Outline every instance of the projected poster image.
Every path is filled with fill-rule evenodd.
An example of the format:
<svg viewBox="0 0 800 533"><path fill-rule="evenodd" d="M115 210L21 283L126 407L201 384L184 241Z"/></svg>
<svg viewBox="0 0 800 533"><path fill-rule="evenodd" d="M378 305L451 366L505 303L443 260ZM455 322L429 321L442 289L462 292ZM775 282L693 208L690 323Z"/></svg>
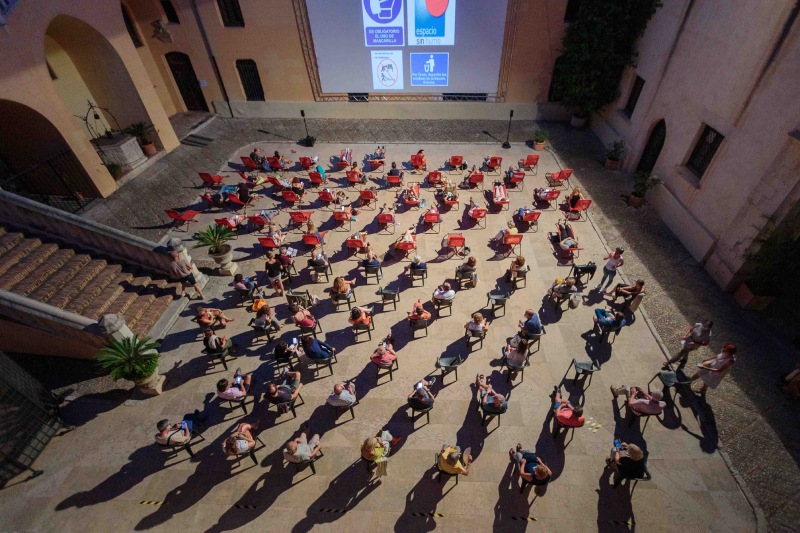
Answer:
<svg viewBox="0 0 800 533"><path fill-rule="evenodd" d="M378 50L371 52L372 64L373 90L400 90L404 89L403 64L403 56L402 51L396 50Z"/></svg>
<svg viewBox="0 0 800 533"><path fill-rule="evenodd" d="M416 46L451 46L455 44L455 20L456 0L407 0L408 6L408 19L409 45Z"/></svg>
<svg viewBox="0 0 800 533"><path fill-rule="evenodd" d="M449 74L449 53L410 53L410 86L432 86L447 87Z"/></svg>
<svg viewBox="0 0 800 533"><path fill-rule="evenodd" d="M369 47L384 46L404 46L404 18L403 0L362 0L362 14L365 37L365 46Z"/></svg>

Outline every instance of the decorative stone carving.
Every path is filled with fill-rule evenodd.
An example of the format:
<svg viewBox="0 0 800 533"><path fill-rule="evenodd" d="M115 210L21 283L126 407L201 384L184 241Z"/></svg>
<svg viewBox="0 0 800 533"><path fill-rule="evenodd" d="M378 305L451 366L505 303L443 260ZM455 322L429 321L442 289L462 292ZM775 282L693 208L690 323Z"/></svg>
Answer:
<svg viewBox="0 0 800 533"><path fill-rule="evenodd" d="M164 24L161 20L156 20L151 23L154 29L153 37L165 43L173 43L174 41L171 33Z"/></svg>
<svg viewBox="0 0 800 533"><path fill-rule="evenodd" d="M124 173L136 168L147 161L147 157L144 154L135 137L125 134L115 133L111 139L104 137L99 138L92 141L98 154L105 163L115 163L121 166Z"/></svg>

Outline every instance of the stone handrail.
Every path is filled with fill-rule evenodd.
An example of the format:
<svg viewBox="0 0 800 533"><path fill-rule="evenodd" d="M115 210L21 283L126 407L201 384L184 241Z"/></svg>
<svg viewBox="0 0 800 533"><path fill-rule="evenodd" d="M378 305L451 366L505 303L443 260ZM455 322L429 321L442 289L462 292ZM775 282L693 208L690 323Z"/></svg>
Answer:
<svg viewBox="0 0 800 533"><path fill-rule="evenodd" d="M74 215L0 189L0 220L15 226L44 234L64 241L68 244L74 245L112 257L123 262L143 267L162 274L168 274L171 260L164 249L156 243L101 224L97 222Z"/></svg>

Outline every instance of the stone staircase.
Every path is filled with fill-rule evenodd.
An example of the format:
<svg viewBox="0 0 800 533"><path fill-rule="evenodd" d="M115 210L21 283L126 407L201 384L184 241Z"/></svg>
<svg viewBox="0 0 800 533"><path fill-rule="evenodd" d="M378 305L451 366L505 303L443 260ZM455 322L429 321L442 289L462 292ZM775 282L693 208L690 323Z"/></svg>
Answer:
<svg viewBox="0 0 800 533"><path fill-rule="evenodd" d="M171 282L162 276L153 274L142 268L125 264L99 254L85 251L52 238L41 237L6 224L0 224L0 290L4 290L95 320L106 314L121 314L133 332L141 336L146 335L181 292L180 284Z"/></svg>

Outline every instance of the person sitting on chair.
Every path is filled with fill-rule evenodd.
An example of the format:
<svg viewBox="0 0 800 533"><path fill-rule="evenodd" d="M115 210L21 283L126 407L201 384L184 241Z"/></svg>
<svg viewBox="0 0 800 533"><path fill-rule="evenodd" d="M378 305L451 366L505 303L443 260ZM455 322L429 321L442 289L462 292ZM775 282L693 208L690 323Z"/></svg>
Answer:
<svg viewBox="0 0 800 533"><path fill-rule="evenodd" d="M194 417L187 417L180 423L170 425L168 419L160 420L157 424L157 428L158 432L155 437L155 441L161 445L180 445L191 441L194 422ZM196 416L200 411L195 411Z"/></svg>
<svg viewBox="0 0 800 533"><path fill-rule="evenodd" d="M612 385L611 389L615 399L620 393L626 396L628 406L635 414L642 415L656 415L661 414L666 406L666 404L663 400L663 393L660 391L654 391L650 393L646 390L640 387L633 386L628 390L624 385L615 389Z"/></svg>
<svg viewBox="0 0 800 533"><path fill-rule="evenodd" d="M231 349L233 345L232 341L223 336L219 336L210 328L204 331L203 344L208 352L220 352L227 348Z"/></svg>
<svg viewBox="0 0 800 533"><path fill-rule="evenodd" d="M232 457L233 456L246 454L255 447L255 441L252 435L253 431L257 430L258 424L239 423L236 431L225 440L223 445L226 456Z"/></svg>
<svg viewBox="0 0 800 533"><path fill-rule="evenodd" d="M467 216L472 217L476 209L479 209L479 204L472 198L474 197L470 197L469 202L467 206Z"/></svg>
<svg viewBox="0 0 800 533"><path fill-rule="evenodd" d="M583 413L583 408L580 406L574 406L562 397L560 387L554 386L553 397L554 401L553 408L554 416L560 425L575 428L584 426L585 420Z"/></svg>
<svg viewBox="0 0 800 533"><path fill-rule="evenodd" d="M407 313L407 318L409 322L412 327L411 321L418 320L427 320L431 318L431 313L425 310L422 302L420 298L414 305L412 312Z"/></svg>
<svg viewBox="0 0 800 533"><path fill-rule="evenodd" d="M302 340L303 351L309 359L320 360L326 360L332 358L335 351L335 348L330 345L311 336L307 335Z"/></svg>
<svg viewBox="0 0 800 533"><path fill-rule="evenodd" d="M210 328L217 324L219 324L222 328L226 327L227 323L231 322L235 320L227 317L222 310L213 308L203 308L201 307L197 309L195 319L198 324L204 327Z"/></svg>
<svg viewBox="0 0 800 533"><path fill-rule="evenodd" d="M219 380L216 387L217 389L216 396L223 400L235 401L242 400L248 394L252 379L252 373L242 374L241 368L237 368L234 375L232 383L224 378Z"/></svg>
<svg viewBox="0 0 800 533"><path fill-rule="evenodd" d="M576 281L576 277L568 277L559 283L558 281L554 282L551 288L552 292L558 295L566 295L572 293L577 292Z"/></svg>
<svg viewBox="0 0 800 533"><path fill-rule="evenodd" d="M377 160L381 160L385 159L385 146L378 146L375 151L374 154L373 158Z"/></svg>
<svg viewBox="0 0 800 533"><path fill-rule="evenodd" d="M263 167L266 161L266 157L263 156L261 151L259 148L255 148L250 154L250 158L258 167Z"/></svg>
<svg viewBox="0 0 800 533"><path fill-rule="evenodd" d="M283 233L280 229L276 223L270 222L268 227L267 236L272 238L274 241L280 245L283 243L287 236L287 234Z"/></svg>
<svg viewBox="0 0 800 533"><path fill-rule="evenodd" d="M343 295L348 296L352 293L352 288L356 282L355 280L348 280L341 276L337 276L334 280L333 284L330 290L332 295Z"/></svg>
<svg viewBox="0 0 800 533"><path fill-rule="evenodd" d="M514 283L516 280L520 271L524 271L526 269L525 265L526 261L524 257L519 254L512 262L509 267L507 271L508 281Z"/></svg>
<svg viewBox="0 0 800 533"><path fill-rule="evenodd" d="M513 220L508 220L505 228L501 228L498 233L491 240L495 242L501 241L506 234L512 235L520 233L519 232Z"/></svg>
<svg viewBox="0 0 800 533"><path fill-rule="evenodd" d="M493 390L492 386L488 384L488 388L480 390L481 403L481 407L486 414L497 415L505 413L508 407L508 402L505 396Z"/></svg>
<svg viewBox="0 0 800 533"><path fill-rule="evenodd" d="M505 186L500 182L494 182L493 187L493 198L495 203L508 201L507 191Z"/></svg>
<svg viewBox="0 0 800 533"><path fill-rule="evenodd" d="M420 256L415 255L411 263L407 269L417 271L427 271L427 263L423 262Z"/></svg>
<svg viewBox="0 0 800 533"><path fill-rule="evenodd" d="M417 153L418 156L421 161L421 170L425 171L426 169L427 171L427 158L424 152L425 152L424 149L420 149Z"/></svg>
<svg viewBox="0 0 800 533"><path fill-rule="evenodd" d="M307 193L304 189L304 185L299 176L295 176L291 182L291 190L298 196L302 199L306 196Z"/></svg>
<svg viewBox="0 0 800 533"><path fill-rule="evenodd" d="M524 314L524 319L519 321L518 327L520 328L520 336L528 338L534 336L541 335L544 333L544 329L538 314L532 309L527 309Z"/></svg>
<svg viewBox="0 0 800 533"><path fill-rule="evenodd" d="M462 181L461 186L463 188L468 188L469 186L470 179L473 175L480 174L480 170L478 169L477 165L473 165L471 170L465 175Z"/></svg>
<svg viewBox="0 0 800 533"><path fill-rule="evenodd" d="M403 183L404 171L401 170L397 168L397 166L396 162L392 162L391 164L391 168L388 173L388 176L397 177L399 177L399 183L401 184Z"/></svg>
<svg viewBox="0 0 800 533"><path fill-rule="evenodd" d="M250 187L249 183L241 182L237 186L237 194L240 201L245 204L249 204L261 198L261 195L255 194L250 192Z"/></svg>
<svg viewBox="0 0 800 533"><path fill-rule="evenodd" d="M387 337L387 339L379 344L371 356L370 359L373 363L379 366L391 366L397 358L397 354L394 351L391 343L389 342L392 340Z"/></svg>
<svg viewBox="0 0 800 533"><path fill-rule="evenodd" d="M433 295L434 300L446 301L450 301L454 299L456 294L452 288L449 282L445 282L437 288Z"/></svg>
<svg viewBox="0 0 800 533"><path fill-rule="evenodd" d="M402 438L401 436L394 436L386 430L381 430L373 437L366 438L361 447L361 456L365 461L373 462L382 457L388 457L391 452L391 447L398 445Z"/></svg>
<svg viewBox="0 0 800 533"><path fill-rule="evenodd" d="M361 263L363 267L379 268L381 265L381 263L374 251L370 251L365 259Z"/></svg>
<svg viewBox="0 0 800 533"><path fill-rule="evenodd" d="M371 321L372 308L354 306L350 311L350 316L348 320L351 325L369 325Z"/></svg>
<svg viewBox="0 0 800 533"><path fill-rule="evenodd" d="M520 478L529 483L535 486L543 486L548 484L551 478L552 472L534 452L523 450L521 444L517 444L516 451L513 449L509 449L509 455L512 461L516 462Z"/></svg>
<svg viewBox="0 0 800 533"><path fill-rule="evenodd" d="M599 308L595 309L594 325L593 330L597 334L618 329L625 326L627 322L623 313L614 311L609 305L604 308Z"/></svg>
<svg viewBox="0 0 800 533"><path fill-rule="evenodd" d="M612 447L610 457L606 459L606 465L619 475L629 479L641 478L645 475L644 468L644 453L638 445L621 442L620 448Z"/></svg>
<svg viewBox="0 0 800 533"><path fill-rule="evenodd" d="M568 204L570 209L574 209L578 201L584 199L584 197L579 187L573 188L573 190L568 199Z"/></svg>
<svg viewBox="0 0 800 533"><path fill-rule="evenodd" d="M316 226L311 219L307 221L305 235L315 235L322 245L326 244L324 238L326 233L319 232Z"/></svg>
<svg viewBox="0 0 800 533"><path fill-rule="evenodd" d="M484 332L488 331L490 324L483 316L480 312L477 312L472 315L471 320L464 325L465 330L472 332Z"/></svg>
<svg viewBox="0 0 800 533"><path fill-rule="evenodd" d="M472 459L469 447L462 452L460 446L444 444L442 448L439 457L438 466L439 470L451 475L461 475L468 476Z"/></svg>
<svg viewBox="0 0 800 533"><path fill-rule="evenodd" d="M291 371L286 369L281 377L284 382L280 385L270 382L268 385L267 393L265 393L265 399L272 404L282 404L294 401L300 393L303 386L301 382L301 373L297 371Z"/></svg>
<svg viewBox="0 0 800 533"><path fill-rule="evenodd" d="M352 382L345 383L347 384L338 383L334 386L332 394L327 398L327 404L336 407L344 407L348 408L356 404L357 402L355 386Z"/></svg>
<svg viewBox="0 0 800 533"><path fill-rule="evenodd" d="M420 381L415 384L414 389L408 396L408 405L417 410L426 410L433 407L435 399L435 395L429 390L436 380L434 376Z"/></svg>
<svg viewBox="0 0 800 533"><path fill-rule="evenodd" d="M241 274L236 274L234 277L234 288L238 291L243 292L247 292L249 298L253 299L257 292L260 292L259 289L257 280L255 276L246 278Z"/></svg>
<svg viewBox="0 0 800 533"><path fill-rule="evenodd" d="M355 172L357 175L360 182L360 183L365 184L367 181L366 176L365 176L363 171L359 168L358 167L358 163L355 161L353 161L351 167L350 172Z"/></svg>
<svg viewBox="0 0 800 533"><path fill-rule="evenodd" d="M252 326L259 328L266 329L269 327L276 331L282 330L283 326L278 320L274 311L265 300L263 305L259 307L255 317L252 321Z"/></svg>
<svg viewBox="0 0 800 533"><path fill-rule="evenodd" d="M542 198L552 190L554 190L550 188L538 188L534 189L534 198L535 202L539 203L543 201Z"/></svg>
<svg viewBox="0 0 800 533"><path fill-rule="evenodd" d="M296 351L298 346L296 342L289 344L285 340L280 340L274 350L274 355L276 363L286 363L290 370L294 370L294 366L291 361L296 355Z"/></svg>
<svg viewBox="0 0 800 533"><path fill-rule="evenodd" d="M397 239L394 244L394 248L397 250L399 245L404 244L411 243L415 242L415 230L413 226L404 232L404 234Z"/></svg>
<svg viewBox="0 0 800 533"><path fill-rule="evenodd" d="M301 327L313 328L316 326L317 320L309 310L305 308L300 308L292 317L293 322L296 326Z"/></svg>
<svg viewBox="0 0 800 533"><path fill-rule="evenodd" d="M503 355L505 358L507 366L508 365L512 372L523 369L527 365L528 341L529 340L516 336L503 348Z"/></svg>
<svg viewBox="0 0 800 533"><path fill-rule="evenodd" d="M320 434L315 434L309 438L311 431L307 422L302 426L300 437L288 442L283 451L283 455L286 460L293 463L300 463L310 461L321 452Z"/></svg>
<svg viewBox="0 0 800 533"><path fill-rule="evenodd" d="M640 279L631 285L625 285L621 283L618 283L613 290L606 293L608 295L613 295L612 302L615 302L621 296L625 301L629 301L636 297L637 295L645 293L645 281Z"/></svg>
<svg viewBox="0 0 800 533"><path fill-rule="evenodd" d="M465 262L460 265L456 267L456 278L460 274L464 274L468 275L471 282L471 286L473 287L477 286L478 279L477 268L477 260L474 256L470 256Z"/></svg>
<svg viewBox="0 0 800 533"><path fill-rule="evenodd" d="M279 162L282 169L286 169L291 167L293 161L289 160L286 160L285 157L279 154L278 150L274 151L274 156Z"/></svg>

